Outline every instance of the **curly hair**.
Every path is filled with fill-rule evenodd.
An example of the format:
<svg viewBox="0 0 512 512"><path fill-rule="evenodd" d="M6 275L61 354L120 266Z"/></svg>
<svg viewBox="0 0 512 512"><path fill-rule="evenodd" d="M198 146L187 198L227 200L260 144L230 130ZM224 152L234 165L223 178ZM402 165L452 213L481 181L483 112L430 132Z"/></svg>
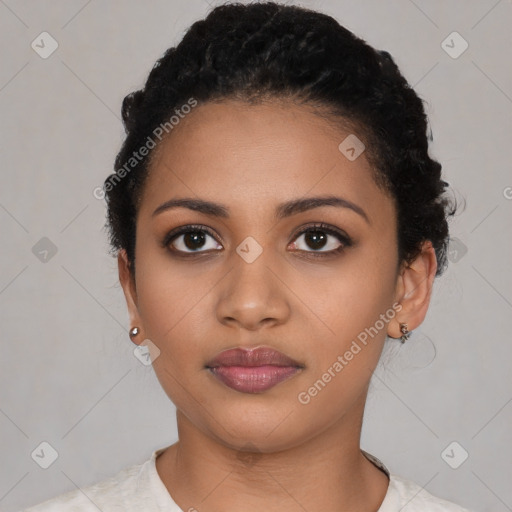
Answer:
<svg viewBox="0 0 512 512"><path fill-rule="evenodd" d="M132 273L135 273L135 239L137 211L153 150L135 160L132 156L150 140L150 135L192 97L198 104L235 98L251 104L268 99L289 99L318 108L333 122L355 127L358 137L365 141L366 155L372 166L376 183L390 194L396 204L399 262L410 262L420 253L422 242L430 240L435 250L438 263L437 276L445 269L448 239L448 218L456 209L445 195L446 182L441 179L441 165L428 155L428 120L421 100L402 75L390 54L375 49L327 15L301 7L264 2L246 5L235 3L217 6L202 20L193 23L177 46L169 48L153 67L143 88L126 95L122 105L122 116L127 136L115 160L115 173L105 180L104 187L108 209L106 226L109 230L111 246L115 254L121 247L126 250Z"/></svg>

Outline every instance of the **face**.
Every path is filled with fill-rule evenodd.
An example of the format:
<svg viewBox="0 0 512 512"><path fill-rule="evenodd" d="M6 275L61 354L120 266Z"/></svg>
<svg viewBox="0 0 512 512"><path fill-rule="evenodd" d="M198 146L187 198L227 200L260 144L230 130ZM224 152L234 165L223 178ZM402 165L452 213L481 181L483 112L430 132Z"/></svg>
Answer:
<svg viewBox="0 0 512 512"><path fill-rule="evenodd" d="M235 450L250 442L264 453L296 446L319 433L361 415L367 388L391 325L395 330L399 287L396 215L393 199L377 186L364 152L355 160L347 158L338 147L348 135L305 108L283 103L251 106L235 101L197 106L162 142L150 168L137 217L135 290L130 311L134 325L141 326L142 338L149 339L161 352L152 363L159 381L180 412L201 432ZM272 348L298 363L299 369L278 370L275 384L265 389L260 374L252 373L257 387L247 388L247 368L230 374L232 388L206 366L224 350L260 346ZM196 201L188 206L161 206L178 198Z"/></svg>

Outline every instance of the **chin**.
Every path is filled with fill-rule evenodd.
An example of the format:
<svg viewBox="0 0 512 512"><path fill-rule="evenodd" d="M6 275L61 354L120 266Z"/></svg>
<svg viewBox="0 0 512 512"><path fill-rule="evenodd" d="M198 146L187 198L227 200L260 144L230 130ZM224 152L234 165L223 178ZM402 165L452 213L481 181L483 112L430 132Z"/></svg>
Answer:
<svg viewBox="0 0 512 512"><path fill-rule="evenodd" d="M233 411L229 414L222 414L223 420L221 425L216 421L208 421L207 429L218 442L232 449L243 452L250 452L273 453L289 449L300 445L309 438L314 436L315 426L308 426L302 418L294 417L294 413L290 413L291 408L287 409L281 406L279 409L269 410L268 405L266 410L250 409L250 407Z"/></svg>

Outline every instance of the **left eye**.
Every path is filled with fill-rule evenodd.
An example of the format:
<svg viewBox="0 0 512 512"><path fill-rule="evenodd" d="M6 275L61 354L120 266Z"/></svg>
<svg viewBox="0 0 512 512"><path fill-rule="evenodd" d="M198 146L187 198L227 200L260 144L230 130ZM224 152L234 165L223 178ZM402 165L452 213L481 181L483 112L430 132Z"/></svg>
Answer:
<svg viewBox="0 0 512 512"><path fill-rule="evenodd" d="M294 248L301 251L312 252L330 253L339 252L345 247L351 245L350 239L345 235L342 234L331 228L322 226L312 226L302 231L293 243Z"/></svg>

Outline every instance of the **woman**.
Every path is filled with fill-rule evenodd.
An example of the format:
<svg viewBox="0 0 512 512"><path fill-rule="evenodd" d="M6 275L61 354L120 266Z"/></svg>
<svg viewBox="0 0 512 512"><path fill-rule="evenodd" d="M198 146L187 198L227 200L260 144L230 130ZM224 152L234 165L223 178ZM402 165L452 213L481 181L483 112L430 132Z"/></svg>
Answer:
<svg viewBox="0 0 512 512"><path fill-rule="evenodd" d="M220 511L463 511L467 509L433 496L414 483L390 472L381 461L359 447L367 390L385 342L404 341L425 319L435 276L443 271L448 237L447 218L455 211L444 194L447 185L441 178L441 165L428 156L427 120L421 100L409 86L388 53L375 50L328 16L309 10L269 2L249 5L234 4L217 7L203 20L193 24L177 47L169 49L153 68L143 89L126 96L122 110L127 136L115 162L115 173L105 180L110 238L130 316L132 341L146 353L164 390L176 406L179 442L155 451L146 463L127 468L110 479L30 508L30 512L71 510Z"/></svg>

